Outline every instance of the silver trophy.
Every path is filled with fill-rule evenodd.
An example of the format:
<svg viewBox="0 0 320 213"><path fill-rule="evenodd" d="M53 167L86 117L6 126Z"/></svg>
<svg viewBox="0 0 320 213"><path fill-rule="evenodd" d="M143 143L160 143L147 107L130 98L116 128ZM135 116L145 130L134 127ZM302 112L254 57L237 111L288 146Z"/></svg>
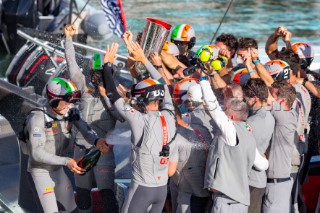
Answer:
<svg viewBox="0 0 320 213"><path fill-rule="evenodd" d="M140 45L144 51L145 56L149 59L149 56L154 52L160 53L167 38L170 32L171 26L171 25L160 20L155 19L151 18L146 18L146 22L142 36L141 40ZM142 79L146 72L146 68L145 67L141 62L137 62L135 66L137 72Z"/></svg>

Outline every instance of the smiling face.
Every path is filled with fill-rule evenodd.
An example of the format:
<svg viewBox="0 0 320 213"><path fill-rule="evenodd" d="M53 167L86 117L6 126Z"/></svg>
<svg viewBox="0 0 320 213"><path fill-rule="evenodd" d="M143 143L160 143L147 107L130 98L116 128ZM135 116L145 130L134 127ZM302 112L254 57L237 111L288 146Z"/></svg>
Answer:
<svg viewBox="0 0 320 213"><path fill-rule="evenodd" d="M72 103L69 103L63 100L60 100L58 106L54 108L53 108L56 113L63 115L67 114L70 109L71 107L72 109L73 105Z"/></svg>
<svg viewBox="0 0 320 213"><path fill-rule="evenodd" d="M224 52L226 53L225 55L229 57L232 57L234 53L234 50L230 51L227 45L226 45L222 42L218 41L220 42L216 42L215 44L220 50L220 52Z"/></svg>

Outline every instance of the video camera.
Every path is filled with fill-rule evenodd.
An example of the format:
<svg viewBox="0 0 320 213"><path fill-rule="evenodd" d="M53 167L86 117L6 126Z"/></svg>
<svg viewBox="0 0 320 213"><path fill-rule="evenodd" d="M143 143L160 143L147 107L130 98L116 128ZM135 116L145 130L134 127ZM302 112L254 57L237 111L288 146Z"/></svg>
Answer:
<svg viewBox="0 0 320 213"><path fill-rule="evenodd" d="M204 71L207 75L206 69L204 65L204 63L208 62L209 63L211 68L215 71L218 71L227 66L228 62L228 59L224 56L219 56L216 59L211 61L212 62L207 61L203 61L202 62L201 57L197 57L193 58L190 62L191 64L192 65L183 70L183 74L186 76L188 76L196 72L199 67L203 73Z"/></svg>

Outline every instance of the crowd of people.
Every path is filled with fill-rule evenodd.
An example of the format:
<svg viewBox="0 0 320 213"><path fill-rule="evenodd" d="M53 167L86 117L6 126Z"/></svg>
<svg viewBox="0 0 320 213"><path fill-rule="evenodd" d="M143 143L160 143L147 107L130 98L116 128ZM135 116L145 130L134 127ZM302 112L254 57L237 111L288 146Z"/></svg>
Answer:
<svg viewBox="0 0 320 213"><path fill-rule="evenodd" d="M85 76L77 64L72 39L77 30L76 25L67 25L64 30L66 39L65 56L69 72L68 79L57 77L50 80L46 87L47 105L30 113L27 120L29 159L28 170L31 174L44 212L92 212L91 188L94 180L103 201L105 213L172 212L176 213L227 212L273 213L280 212L306 212L301 189L308 173L308 166L312 155L318 152L319 127L318 122L319 75L308 69L314 57L314 51L308 43L302 42L291 44L292 33L282 25L276 28L266 41L265 50L271 60L264 64L259 59L257 40L253 38L237 38L231 34L222 34L217 37L215 43L202 46L195 52L196 36L194 29L189 24L180 24L175 27L160 53L155 52L147 57L139 43L139 36L135 41L130 31L123 33L123 40L129 52L127 65L135 81L130 88L126 88L113 78L114 66L119 45L115 43L106 47L106 54L94 54L89 77ZM114 192L115 162L113 148L105 138L106 134L117 128L117 122L125 123L131 131L131 183L123 205L119 206ZM103 154L92 170L87 171L77 165L79 159L92 149L99 149ZM71 184L62 166L67 166L74 174L77 197L75 201ZM75 144L73 158L64 155L69 143ZM283 40L285 46L279 51L278 40ZM137 66L137 62L145 66Z"/></svg>

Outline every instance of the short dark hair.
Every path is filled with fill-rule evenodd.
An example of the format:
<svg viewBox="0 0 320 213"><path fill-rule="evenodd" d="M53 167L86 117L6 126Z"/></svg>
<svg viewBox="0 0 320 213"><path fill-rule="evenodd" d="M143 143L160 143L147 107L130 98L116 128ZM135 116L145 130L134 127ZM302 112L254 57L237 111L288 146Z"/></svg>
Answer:
<svg viewBox="0 0 320 213"><path fill-rule="evenodd" d="M283 98L287 100L287 106L291 108L293 104L297 97L296 95L296 91L292 85L283 80L281 81L276 81L271 85L273 89L274 88L278 89L277 93L277 97L279 98Z"/></svg>
<svg viewBox="0 0 320 213"><path fill-rule="evenodd" d="M282 48L282 50L277 53L276 57L281 60L285 61L289 64L290 68L296 77L300 69L300 60L299 55L294 52L294 51L290 49Z"/></svg>
<svg viewBox="0 0 320 213"><path fill-rule="evenodd" d="M225 34L223 33L216 38L216 42L221 42L228 47L229 52L230 51L234 50L236 52L238 48L238 41L234 35L232 34Z"/></svg>
<svg viewBox="0 0 320 213"><path fill-rule="evenodd" d="M239 39L238 46L239 44L238 49L244 49L253 48L258 49L258 45L256 40L252 38L242 37Z"/></svg>
<svg viewBox="0 0 320 213"><path fill-rule="evenodd" d="M247 83L242 87L244 95L245 96L251 98L252 98L255 96L262 102L266 102L268 97L268 90L267 86L263 80L259 78L252 78L247 81Z"/></svg>

